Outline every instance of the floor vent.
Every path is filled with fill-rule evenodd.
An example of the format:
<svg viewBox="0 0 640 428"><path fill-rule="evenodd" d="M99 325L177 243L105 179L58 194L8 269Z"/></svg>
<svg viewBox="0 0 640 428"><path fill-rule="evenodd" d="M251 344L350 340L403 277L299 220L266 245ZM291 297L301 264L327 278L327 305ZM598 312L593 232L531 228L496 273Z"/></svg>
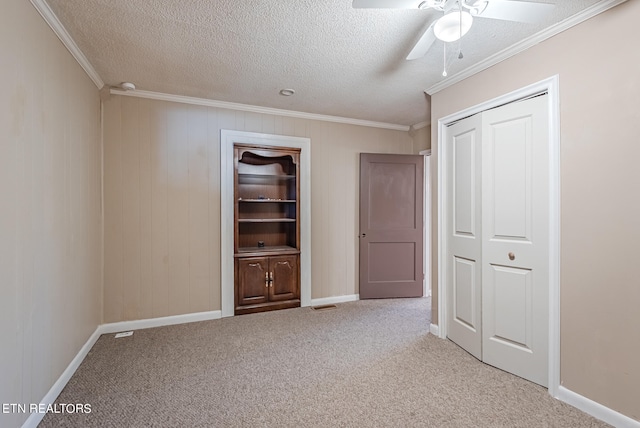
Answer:
<svg viewBox="0 0 640 428"><path fill-rule="evenodd" d="M318 311L336 309L337 307L337 306L333 304L328 304L326 305L312 306L312 309Z"/></svg>

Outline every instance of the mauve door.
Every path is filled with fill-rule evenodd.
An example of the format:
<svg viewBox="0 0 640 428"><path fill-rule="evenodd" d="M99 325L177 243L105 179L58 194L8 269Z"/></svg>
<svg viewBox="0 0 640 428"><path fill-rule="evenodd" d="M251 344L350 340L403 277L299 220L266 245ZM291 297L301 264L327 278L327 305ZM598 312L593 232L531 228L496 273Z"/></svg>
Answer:
<svg viewBox="0 0 640 428"><path fill-rule="evenodd" d="M376 298L419 297L423 295L423 239L424 235L423 220L423 190L424 156L417 155L367 154L362 152L360 159L360 285L359 295L361 299Z"/></svg>

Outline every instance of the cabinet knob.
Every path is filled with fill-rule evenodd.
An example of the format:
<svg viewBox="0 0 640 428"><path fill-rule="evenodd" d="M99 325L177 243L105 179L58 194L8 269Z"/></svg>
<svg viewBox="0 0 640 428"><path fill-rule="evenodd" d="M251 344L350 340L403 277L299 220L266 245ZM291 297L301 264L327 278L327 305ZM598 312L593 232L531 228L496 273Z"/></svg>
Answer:
<svg viewBox="0 0 640 428"><path fill-rule="evenodd" d="M513 252L509 252L508 255L509 260L513 261L515 258L515 254Z"/></svg>

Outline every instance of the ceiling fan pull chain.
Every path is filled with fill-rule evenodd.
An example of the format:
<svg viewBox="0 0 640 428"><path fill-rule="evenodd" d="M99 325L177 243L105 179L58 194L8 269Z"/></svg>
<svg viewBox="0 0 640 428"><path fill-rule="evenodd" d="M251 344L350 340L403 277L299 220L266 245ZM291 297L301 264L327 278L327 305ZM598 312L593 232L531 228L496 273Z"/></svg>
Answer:
<svg viewBox="0 0 640 428"><path fill-rule="evenodd" d="M463 13L463 4L462 0L461 0L460 5L460 13L459 11L460 23L459 28L460 32L459 47L459 52L458 59L462 59L463 58L462 47L462 43L463 29L462 25L463 16L462 11Z"/></svg>
<svg viewBox="0 0 640 428"><path fill-rule="evenodd" d="M447 77L447 73L446 68L447 64L446 63L446 42L443 42L443 71L442 75L443 77Z"/></svg>

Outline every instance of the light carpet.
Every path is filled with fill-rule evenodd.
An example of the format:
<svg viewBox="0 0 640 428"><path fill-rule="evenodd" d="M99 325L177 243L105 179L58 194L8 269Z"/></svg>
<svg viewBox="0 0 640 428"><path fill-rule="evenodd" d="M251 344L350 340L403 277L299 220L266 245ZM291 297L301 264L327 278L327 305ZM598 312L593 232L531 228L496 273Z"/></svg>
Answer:
<svg viewBox="0 0 640 428"><path fill-rule="evenodd" d="M91 414L47 414L39 426L45 427L603 427L607 425L568 405L552 398L544 388L480 362L450 341L439 339L428 333L430 318L430 299L364 300L339 304L336 309L317 311L301 308L136 331L132 337L115 339L113 334L101 336L59 397L57 403L87 403L91 405Z"/></svg>

